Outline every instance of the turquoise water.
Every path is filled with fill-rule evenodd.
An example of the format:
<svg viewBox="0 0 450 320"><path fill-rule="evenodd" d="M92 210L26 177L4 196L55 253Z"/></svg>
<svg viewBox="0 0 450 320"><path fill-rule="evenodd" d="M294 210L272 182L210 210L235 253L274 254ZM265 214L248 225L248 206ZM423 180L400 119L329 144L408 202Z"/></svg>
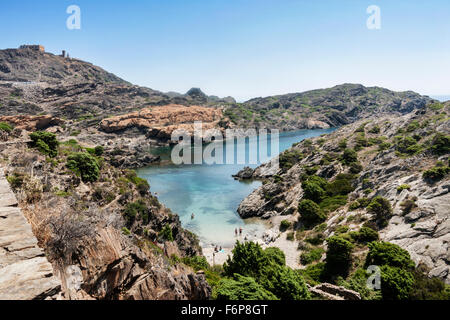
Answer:
<svg viewBox="0 0 450 320"><path fill-rule="evenodd" d="M235 240L234 233L235 228L243 227L243 234L251 238L260 236L266 228L263 222L256 219L242 220L236 211L241 201L254 190L261 185L261 182L238 182L231 177L245 166L255 167L258 165L238 164L210 165L203 164L201 165L162 165L143 168L137 171L139 176L148 180L152 191L164 205L179 215L184 227L199 236L202 246L217 245L228 247L234 244ZM303 130L292 132L280 133L279 147L280 153L293 145L292 144L308 138L317 136L334 131L336 129L325 129L321 130ZM159 148L158 151L163 159L170 159L170 148ZM249 144L249 139L245 143L248 150ZM195 218L191 219L191 213L195 213ZM240 145L235 141L235 147ZM263 163L269 159L262 159Z"/></svg>

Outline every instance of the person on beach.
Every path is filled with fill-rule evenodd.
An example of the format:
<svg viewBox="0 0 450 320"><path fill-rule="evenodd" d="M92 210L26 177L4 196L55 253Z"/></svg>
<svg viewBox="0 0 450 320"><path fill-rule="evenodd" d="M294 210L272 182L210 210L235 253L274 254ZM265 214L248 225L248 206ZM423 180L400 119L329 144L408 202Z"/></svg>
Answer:
<svg viewBox="0 0 450 320"><path fill-rule="evenodd" d="M242 236L242 230L243 232L242 226L239 230L239 235Z"/></svg>
<svg viewBox="0 0 450 320"><path fill-rule="evenodd" d="M235 236L239 235L238 234L238 231L236 227L235 229Z"/></svg>
<svg viewBox="0 0 450 320"><path fill-rule="evenodd" d="M192 221L195 217L194 213L192 213L191 218Z"/></svg>

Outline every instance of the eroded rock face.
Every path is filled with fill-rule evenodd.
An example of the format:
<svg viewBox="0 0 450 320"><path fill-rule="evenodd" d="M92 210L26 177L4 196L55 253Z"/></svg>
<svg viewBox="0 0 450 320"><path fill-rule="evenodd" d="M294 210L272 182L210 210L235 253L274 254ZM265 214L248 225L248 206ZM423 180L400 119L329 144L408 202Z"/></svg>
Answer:
<svg viewBox="0 0 450 320"><path fill-rule="evenodd" d="M146 108L140 111L110 118L104 119L100 124L101 129L108 133L123 131L130 128L139 128L147 131L147 136L163 140L170 140L172 132L177 129L184 130L192 135L194 131L194 122L198 121L202 122L202 126L203 130L219 128L219 123L222 117L222 111L217 109L195 106L188 107L180 105L168 105L166 106Z"/></svg>
<svg viewBox="0 0 450 320"><path fill-rule="evenodd" d="M24 130L29 131L43 130L51 126L56 126L65 122L63 120L49 115L35 116L20 115L18 116L4 116L0 117L0 122L6 122L12 124L16 128Z"/></svg>
<svg viewBox="0 0 450 320"><path fill-rule="evenodd" d="M212 292L203 275L195 274L181 266L172 266L160 256L150 252L147 248L141 249L134 245L116 229L110 228L100 229L94 239L86 240L78 249L71 262L67 262L62 265L56 263L56 267L63 282L63 290L67 292L71 299L116 299L139 300L165 300L208 299Z"/></svg>

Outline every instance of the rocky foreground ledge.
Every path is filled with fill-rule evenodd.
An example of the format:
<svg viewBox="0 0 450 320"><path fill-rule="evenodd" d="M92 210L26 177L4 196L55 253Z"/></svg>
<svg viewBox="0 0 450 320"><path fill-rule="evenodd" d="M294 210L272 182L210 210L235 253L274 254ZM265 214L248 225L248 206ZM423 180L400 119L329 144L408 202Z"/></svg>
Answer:
<svg viewBox="0 0 450 320"><path fill-rule="evenodd" d="M3 168L0 167L0 300L25 300L48 299L56 299L61 289L60 281L54 276L52 266L45 256L44 252L39 246L30 226L22 213L21 209L17 207L18 203L14 194L11 190L5 177Z"/></svg>

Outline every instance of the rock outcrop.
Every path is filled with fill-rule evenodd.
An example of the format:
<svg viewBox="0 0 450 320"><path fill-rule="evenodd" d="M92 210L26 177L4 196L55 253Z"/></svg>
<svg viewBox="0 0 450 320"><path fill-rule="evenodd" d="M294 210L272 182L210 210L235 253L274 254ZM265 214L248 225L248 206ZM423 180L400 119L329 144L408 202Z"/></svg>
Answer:
<svg viewBox="0 0 450 320"><path fill-rule="evenodd" d="M123 131L132 128L144 129L148 137L155 138L159 140L170 140L173 131L178 130L184 130L192 135L194 131L194 122L201 122L203 133L207 130L214 129L219 129L219 123L222 117L222 113L221 109L209 108L197 106L168 105L166 106L146 108L136 112L128 114L105 119L99 124L102 130L109 133Z"/></svg>
<svg viewBox="0 0 450 320"><path fill-rule="evenodd" d="M24 130L29 131L44 130L52 126L58 126L64 123L63 120L49 115L35 116L20 115L18 116L0 116L0 122L4 122L12 124L15 128Z"/></svg>
<svg viewBox="0 0 450 320"><path fill-rule="evenodd" d="M322 283L318 285L310 288L309 289L310 292L319 296L326 300L361 300L361 296L358 292L344 288L345 287L338 286L328 283Z"/></svg>

